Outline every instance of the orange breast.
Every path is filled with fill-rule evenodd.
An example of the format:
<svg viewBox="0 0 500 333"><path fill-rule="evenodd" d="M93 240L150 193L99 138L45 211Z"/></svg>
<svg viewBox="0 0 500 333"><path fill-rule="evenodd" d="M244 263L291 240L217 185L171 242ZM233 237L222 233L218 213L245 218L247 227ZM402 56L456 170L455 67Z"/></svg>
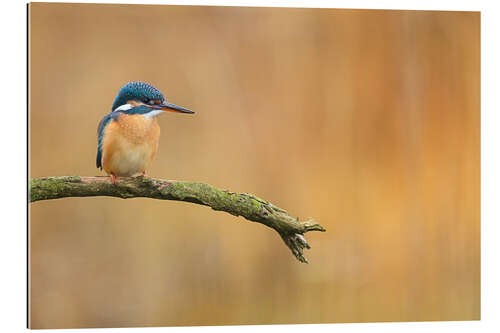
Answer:
<svg viewBox="0 0 500 333"><path fill-rule="evenodd" d="M104 133L103 142L103 168L108 174L112 173L117 176L132 176L144 172L151 163L157 151L160 133L160 129L156 118L147 118L141 115L129 115L123 114L115 121L111 121L107 126Z"/></svg>

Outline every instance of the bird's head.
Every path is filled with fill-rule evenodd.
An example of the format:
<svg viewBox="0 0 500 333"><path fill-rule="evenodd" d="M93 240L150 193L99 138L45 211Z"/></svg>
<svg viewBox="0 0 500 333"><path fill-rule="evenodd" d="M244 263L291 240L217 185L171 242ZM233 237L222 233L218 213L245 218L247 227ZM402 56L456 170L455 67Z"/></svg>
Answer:
<svg viewBox="0 0 500 333"><path fill-rule="evenodd" d="M153 116L165 111L176 112L193 114L195 112L183 107L173 104L167 102L161 92L151 85L143 82L130 82L121 88L112 106L112 111L126 111L141 106L141 110L146 109L146 112L140 112ZM150 111L143 107L146 106Z"/></svg>

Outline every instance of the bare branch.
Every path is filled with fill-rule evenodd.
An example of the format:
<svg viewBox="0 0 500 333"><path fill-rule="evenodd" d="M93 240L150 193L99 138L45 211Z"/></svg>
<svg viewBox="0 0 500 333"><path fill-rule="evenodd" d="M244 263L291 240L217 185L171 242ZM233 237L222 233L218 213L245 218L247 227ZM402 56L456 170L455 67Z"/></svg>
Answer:
<svg viewBox="0 0 500 333"><path fill-rule="evenodd" d="M326 231L323 227L311 219L302 222L288 215L286 211L270 203L250 194L235 193L219 189L205 183L169 180L163 180L145 177L127 178L118 178L116 184L112 184L108 177L95 177L66 176L60 177L35 178L30 180L29 197L30 202L71 197L104 196L116 197L125 199L130 198L144 197L156 199L183 201L208 206L217 211L224 211L236 216L241 216L248 220L263 224L277 231L285 243L299 261L307 263L307 259L303 255L303 250L311 248L303 236L308 231Z"/></svg>

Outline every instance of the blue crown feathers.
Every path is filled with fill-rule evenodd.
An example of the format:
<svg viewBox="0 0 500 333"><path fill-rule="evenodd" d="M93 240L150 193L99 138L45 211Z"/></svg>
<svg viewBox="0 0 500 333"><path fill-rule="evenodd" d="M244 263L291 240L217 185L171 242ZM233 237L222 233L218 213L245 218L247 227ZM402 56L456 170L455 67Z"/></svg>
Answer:
<svg viewBox="0 0 500 333"><path fill-rule="evenodd" d="M130 100L134 100L141 101L147 103L151 100L157 100L164 101L164 97L162 93L157 89L151 85L143 82L130 82L123 86L120 90L112 106L112 110L114 110L120 106L126 104Z"/></svg>

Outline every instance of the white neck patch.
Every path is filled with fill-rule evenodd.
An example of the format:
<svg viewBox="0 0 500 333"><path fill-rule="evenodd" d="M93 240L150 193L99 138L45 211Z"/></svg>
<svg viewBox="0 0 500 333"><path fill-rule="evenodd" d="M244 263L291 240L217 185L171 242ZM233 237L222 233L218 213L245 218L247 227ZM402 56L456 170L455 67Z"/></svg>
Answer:
<svg viewBox="0 0 500 333"><path fill-rule="evenodd" d="M130 104L126 104L122 105L116 108L114 111L123 111L130 110L133 106Z"/></svg>
<svg viewBox="0 0 500 333"><path fill-rule="evenodd" d="M150 110L152 111L143 114L141 115L149 119L150 118L152 118L164 112L163 110ZM130 104L125 104L118 107L114 110L114 112L119 111L126 111L132 109L134 106Z"/></svg>

